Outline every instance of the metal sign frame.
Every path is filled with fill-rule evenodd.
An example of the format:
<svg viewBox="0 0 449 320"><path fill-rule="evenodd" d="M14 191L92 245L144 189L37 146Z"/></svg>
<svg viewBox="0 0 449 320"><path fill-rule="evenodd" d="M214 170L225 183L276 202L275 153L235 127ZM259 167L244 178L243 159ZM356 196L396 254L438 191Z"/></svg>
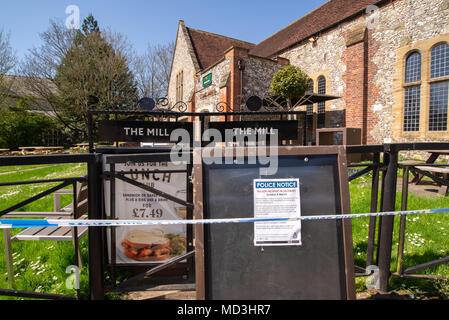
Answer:
<svg viewBox="0 0 449 320"><path fill-rule="evenodd" d="M279 147L278 152L278 156L301 156L324 155L336 155L338 159L338 183L340 206L337 210L342 214L346 214L350 213L349 187L348 183L346 153L345 147L339 146L333 146L331 147ZM207 260L207 246L205 246L205 226L201 225L195 225L195 243L196 249L195 262L197 299L202 300L208 299L208 283L209 281L206 270ZM347 300L355 300L354 259L353 254L352 231L352 225L350 219L342 219L342 234L341 236L344 266L344 283ZM194 166L194 215L195 219L203 219L205 216L205 189L203 159L201 155L201 150L194 150L194 157L196 160ZM249 153L249 147L243 148L231 148L233 155L240 154L238 149L242 149L246 158ZM269 154L269 148L266 153ZM211 154L207 151L206 154Z"/></svg>
<svg viewBox="0 0 449 320"><path fill-rule="evenodd" d="M179 199L174 196L165 193L157 189L132 180L126 176L131 172L119 172L115 171L115 165L130 161L137 162L170 162L170 153L140 153L136 154L105 155L105 164L110 164L110 170L103 173L103 177L109 180L110 184L110 218L115 220L115 183L116 179L133 185L143 190L157 195L180 204L186 206L187 212L186 219L193 219L193 187L191 182L192 166L192 161L186 164L186 170L156 170L153 172L162 173L175 173L186 172L186 201ZM122 263L118 264L116 261L116 249L117 245L116 241L115 228L109 228L111 243L110 251L106 250L105 260L107 265L111 271L111 280L114 285L116 281L116 269L124 267L157 267L159 271L164 269L173 265L173 258L164 263L156 263L152 262L146 263ZM186 230L187 233L186 246L187 255L194 250L193 243L193 229L191 225L187 225ZM175 258L178 265L182 268L186 270L186 274L188 274L191 263L189 262L184 263L183 260L188 257L186 256L181 260ZM106 217L105 211L102 216ZM119 286L123 287L123 283Z"/></svg>

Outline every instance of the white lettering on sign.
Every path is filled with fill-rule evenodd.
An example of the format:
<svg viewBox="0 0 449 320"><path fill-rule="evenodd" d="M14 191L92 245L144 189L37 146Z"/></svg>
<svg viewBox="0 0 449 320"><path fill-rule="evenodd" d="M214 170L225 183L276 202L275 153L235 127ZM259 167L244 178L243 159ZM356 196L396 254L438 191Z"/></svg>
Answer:
<svg viewBox="0 0 449 320"><path fill-rule="evenodd" d="M265 134L266 135L274 135L275 133L274 128L234 128L233 130L235 135L251 135L256 134L261 135Z"/></svg>
<svg viewBox="0 0 449 320"><path fill-rule="evenodd" d="M169 137L170 135L167 128L147 128L146 132L144 128L138 128L124 127L126 137L127 136L142 136L147 135L145 136L162 137Z"/></svg>
<svg viewBox="0 0 449 320"><path fill-rule="evenodd" d="M167 129L157 128L148 128L147 131L147 136L164 136L168 137L170 136Z"/></svg>

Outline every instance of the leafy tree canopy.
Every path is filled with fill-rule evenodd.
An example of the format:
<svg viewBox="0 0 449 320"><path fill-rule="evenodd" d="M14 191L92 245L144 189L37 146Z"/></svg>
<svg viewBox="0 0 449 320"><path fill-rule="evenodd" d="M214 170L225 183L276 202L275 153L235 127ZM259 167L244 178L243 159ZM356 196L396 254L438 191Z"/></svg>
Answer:
<svg viewBox="0 0 449 320"><path fill-rule="evenodd" d="M281 97L289 100L303 97L308 89L308 78L307 74L302 71L299 67L289 65L284 67L276 73L273 77L270 89L273 93Z"/></svg>
<svg viewBox="0 0 449 320"><path fill-rule="evenodd" d="M58 95L54 97L63 121L73 130L86 135L88 122L87 113L88 109L125 109L137 103L137 91L134 76L128 67L126 58L116 51L99 30L98 24L91 14L84 21L82 27L83 32L78 33L72 46L62 60L56 72L55 83L58 88Z"/></svg>

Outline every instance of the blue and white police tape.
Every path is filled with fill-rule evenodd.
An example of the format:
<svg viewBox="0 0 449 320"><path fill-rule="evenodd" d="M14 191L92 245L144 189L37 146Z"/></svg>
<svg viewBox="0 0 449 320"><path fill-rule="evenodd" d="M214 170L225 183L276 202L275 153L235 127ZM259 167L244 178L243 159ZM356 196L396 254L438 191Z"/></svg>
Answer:
<svg viewBox="0 0 449 320"><path fill-rule="evenodd" d="M432 209L405 211L400 211L373 213L350 214L336 215L319 215L294 217L254 218L236 218L214 219L178 220L77 220L69 219L65 220L51 219L0 219L0 229L13 228L46 227L80 227L84 226L103 227L134 226L159 225L187 225L210 224L224 224L245 223L268 222L295 221L331 220L381 216L388 216L437 213L449 213L449 207L442 209Z"/></svg>

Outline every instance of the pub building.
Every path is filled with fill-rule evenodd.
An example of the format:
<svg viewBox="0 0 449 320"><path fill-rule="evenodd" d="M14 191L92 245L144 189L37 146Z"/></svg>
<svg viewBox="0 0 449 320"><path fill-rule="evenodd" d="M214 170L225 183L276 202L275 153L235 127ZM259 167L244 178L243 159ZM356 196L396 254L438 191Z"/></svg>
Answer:
<svg viewBox="0 0 449 320"><path fill-rule="evenodd" d="M274 73L288 64L300 67L309 77L310 90L316 93L335 96L341 98L298 106L295 110L304 111L307 117L305 142L309 145L317 143L317 129L334 128L355 128L361 131L361 144L375 144L409 142L449 142L448 128L449 52L449 3L445 0L423 0L419 1L401 0L376 1L372 0L330 0L310 13L283 28L259 43L255 44L188 27L183 20L179 22L167 97L172 107L182 100L186 104L188 112L217 112L217 104L222 106L222 111L249 111L246 102L252 96L264 97L267 93ZM211 117L211 121L223 119L218 117Z"/></svg>
<svg viewBox="0 0 449 320"><path fill-rule="evenodd" d="M102 153L105 165L103 175L111 179L105 187L105 213L111 219L191 219L286 218L291 222L280 234L279 225L233 224L172 224L174 229L155 232L111 228L109 248L112 283L116 284L115 269L119 267L158 265L144 274L151 275L175 264L182 275L195 280L196 298L201 300L296 299L356 299L352 233L350 219L343 219L341 223L300 223L291 217L350 214L350 207L347 163L360 162L362 155L345 153L343 148L322 148L280 147L276 157L275 173L264 162L252 163L249 155L253 148L233 150L247 150L249 156L242 162L228 156L229 162L214 163L220 156L206 152L200 154L187 148L188 161L176 163L166 147L172 140L167 137L177 129L187 129L192 144L209 128L239 136L272 135L276 128L282 145L313 145L336 144L335 140L321 133L342 132L344 145L358 134L357 144L369 145L408 142L447 142L449 74L449 2L445 0L390 0L386 1L352 0L331 0L259 43L255 44L187 27L183 20L179 21L167 97L158 101L147 99L139 104L142 110L109 111L116 120L99 120L99 141L118 141L164 148L95 148L95 152ZM286 65L299 66L309 77L306 99L286 104L268 91L274 74ZM388 162L382 184L382 211L394 210L396 181L397 154L383 146L369 146L366 150L382 148ZM389 253L379 259L380 290L386 291L390 269L391 246L388 229L393 230L393 219L384 219L378 234L378 252ZM128 198L123 196L130 186L140 195L143 190L156 195L161 201L145 201L146 197ZM173 236L184 244L175 255L171 254L163 235ZM153 243L162 251L158 253L138 247L142 243ZM171 173L169 184L154 178L154 174ZM379 162L380 151L373 155L373 162ZM139 116L153 121L135 121ZM374 249L375 235L369 241ZM104 112L92 110L90 116ZM156 239L149 242L137 238Z"/></svg>

